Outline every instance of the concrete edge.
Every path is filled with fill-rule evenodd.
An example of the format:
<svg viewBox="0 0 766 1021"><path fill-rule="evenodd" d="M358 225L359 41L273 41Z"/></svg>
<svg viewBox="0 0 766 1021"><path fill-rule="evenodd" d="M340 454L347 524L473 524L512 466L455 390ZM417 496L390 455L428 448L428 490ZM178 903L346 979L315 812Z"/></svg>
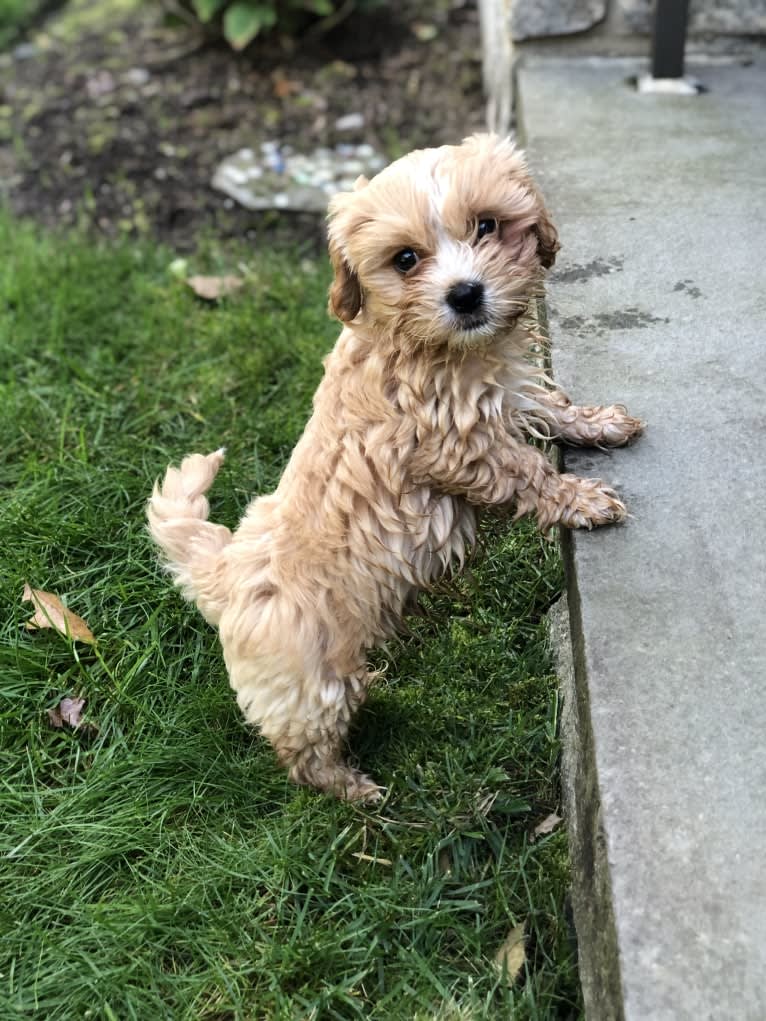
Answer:
<svg viewBox="0 0 766 1021"><path fill-rule="evenodd" d="M620 1021L624 1018L623 995L606 836L602 826L600 793L595 756L577 583L571 538L564 532L561 542L567 577L566 592L548 613L549 632L562 703L560 714L562 799L569 836L572 877L572 905L578 945L578 958L586 1017L595 1021Z"/></svg>

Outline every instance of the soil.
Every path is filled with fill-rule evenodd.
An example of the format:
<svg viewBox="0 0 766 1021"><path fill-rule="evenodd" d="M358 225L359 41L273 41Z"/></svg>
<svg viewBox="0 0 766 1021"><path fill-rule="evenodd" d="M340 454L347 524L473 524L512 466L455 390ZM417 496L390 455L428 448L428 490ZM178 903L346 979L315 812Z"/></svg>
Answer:
<svg viewBox="0 0 766 1021"><path fill-rule="evenodd" d="M262 141L277 141L301 152L340 142L369 143L391 159L413 148L457 141L483 126L478 16L474 5L441 7L447 0L413 1L351 16L331 32L294 41L274 36L257 41L243 54L235 54L223 44L204 39L193 25L164 23L161 5L148 2L97 25L59 32L67 7L57 12L25 43L0 57L0 193L13 211L48 225L78 225L109 237L144 235L164 240L180 251L189 249L201 235L248 237L257 241L277 235L323 244L322 218L310 214L250 213L210 187L211 174L222 158L245 146L257 150ZM335 122L352 112L365 115L362 129L339 131Z"/></svg>

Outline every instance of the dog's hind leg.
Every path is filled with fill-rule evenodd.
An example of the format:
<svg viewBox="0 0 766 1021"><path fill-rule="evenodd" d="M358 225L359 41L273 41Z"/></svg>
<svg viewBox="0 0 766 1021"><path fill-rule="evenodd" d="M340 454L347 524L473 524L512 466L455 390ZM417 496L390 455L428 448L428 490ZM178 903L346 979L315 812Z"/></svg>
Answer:
<svg viewBox="0 0 766 1021"><path fill-rule="evenodd" d="M617 447L627 445L637 438L643 431L644 423L629 415L625 407L621 405L599 406L576 406L563 390L554 389L547 392L539 400L552 420L551 432L553 438L572 446Z"/></svg>
<svg viewBox="0 0 766 1021"><path fill-rule="evenodd" d="M306 718L291 721L288 732L273 741L279 758L288 768L290 777L294 782L315 787L347 800L378 801L382 795L382 790L369 776L350 766L343 759L343 747L353 715L365 699L371 676L364 667L346 678L338 679L331 676L324 678L318 686L313 685Z"/></svg>
<svg viewBox="0 0 766 1021"><path fill-rule="evenodd" d="M293 782L314 787L348 800L375 801L380 799L383 791L371 778L346 763L343 758L344 744L353 715L365 699L372 675L363 667L345 678L339 678L330 671L321 678L270 678L267 685L235 683L235 672L232 673L232 684L238 691L238 702L249 722L257 724L262 735L270 741ZM259 704L266 693L269 697Z"/></svg>

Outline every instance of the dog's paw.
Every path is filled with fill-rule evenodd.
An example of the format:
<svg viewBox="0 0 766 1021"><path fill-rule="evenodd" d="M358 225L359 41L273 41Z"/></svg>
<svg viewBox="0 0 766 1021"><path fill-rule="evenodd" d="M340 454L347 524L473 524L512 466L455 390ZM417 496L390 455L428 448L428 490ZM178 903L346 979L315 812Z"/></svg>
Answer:
<svg viewBox="0 0 766 1021"><path fill-rule="evenodd" d="M608 406L582 406L570 405L558 410L557 438L564 443L574 446L605 448L620 447L631 443L640 436L646 424L629 414L623 405L616 404Z"/></svg>
<svg viewBox="0 0 766 1021"><path fill-rule="evenodd" d="M644 431L645 423L629 414L623 405L613 405L603 409L603 416L601 424L602 429L599 444L608 447L618 447L628 445L638 438Z"/></svg>
<svg viewBox="0 0 766 1021"><path fill-rule="evenodd" d="M294 783L313 787L343 800L356 801L372 803L380 800L386 791L367 775L334 758L328 759L318 755L310 745L308 749L309 754L304 754L302 761L293 764L289 770L289 777Z"/></svg>
<svg viewBox="0 0 766 1021"><path fill-rule="evenodd" d="M569 528L593 528L622 521L627 515L626 507L613 489L597 479L583 479L573 476L562 476L569 484L566 504L563 508L559 519L561 524Z"/></svg>
<svg viewBox="0 0 766 1021"><path fill-rule="evenodd" d="M342 786L337 792L344 800L372 803L380 802L385 793L385 789L376 784L374 780L360 771L349 768L344 771L342 778Z"/></svg>

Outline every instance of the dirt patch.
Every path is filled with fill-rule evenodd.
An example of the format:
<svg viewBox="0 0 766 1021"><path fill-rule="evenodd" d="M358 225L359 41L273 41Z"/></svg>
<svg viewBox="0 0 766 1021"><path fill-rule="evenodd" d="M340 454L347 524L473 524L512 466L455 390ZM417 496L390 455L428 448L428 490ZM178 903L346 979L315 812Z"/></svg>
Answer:
<svg viewBox="0 0 766 1021"><path fill-rule="evenodd" d="M273 238L274 234L322 243L321 218L312 215L249 213L209 187L217 162L236 150L274 140L303 152L341 142L369 143L392 159L411 148L456 141L483 125L478 20L474 6L434 7L415 2L381 9L374 16L350 18L328 36L306 38L296 43L274 39L259 41L243 56L201 39L192 28L162 25L159 8L149 3L102 27L85 27L73 38L56 34L55 20L25 44L0 58L0 186L12 211L50 225L80 224L108 237L146 235L164 239L179 249L189 248L200 234ZM363 124L349 130L342 125L349 114L362 114Z"/></svg>

